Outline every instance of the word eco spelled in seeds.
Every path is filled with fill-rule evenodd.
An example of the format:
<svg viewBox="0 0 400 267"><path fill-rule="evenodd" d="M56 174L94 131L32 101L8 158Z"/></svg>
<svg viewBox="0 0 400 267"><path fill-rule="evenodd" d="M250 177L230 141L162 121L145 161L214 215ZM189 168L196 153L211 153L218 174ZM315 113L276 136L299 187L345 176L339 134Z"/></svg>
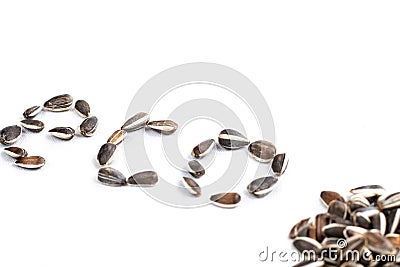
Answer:
<svg viewBox="0 0 400 267"><path fill-rule="evenodd" d="M65 112L71 110L73 103L73 97L68 94L64 94L53 97L46 101L42 106L36 105L25 110L22 115L25 118L20 121L21 126L17 125L8 126L2 129L0 133L0 143L7 146L16 143L20 138L24 132L23 129L35 133L39 133L45 128L45 124L41 120L33 119L44 110L54 112ZM28 152L24 149L19 147L6 147L4 150L5 153L16 160L14 165L27 169L39 169L45 165L46 161L42 156L28 156ZM79 127L82 136L87 137L93 135L96 130L98 123L97 117L90 117L90 106L86 101L82 100L75 101L75 111L81 116L86 118ZM52 135L62 140L70 140L75 136L75 132L74 128L61 126L52 129L47 132Z"/></svg>

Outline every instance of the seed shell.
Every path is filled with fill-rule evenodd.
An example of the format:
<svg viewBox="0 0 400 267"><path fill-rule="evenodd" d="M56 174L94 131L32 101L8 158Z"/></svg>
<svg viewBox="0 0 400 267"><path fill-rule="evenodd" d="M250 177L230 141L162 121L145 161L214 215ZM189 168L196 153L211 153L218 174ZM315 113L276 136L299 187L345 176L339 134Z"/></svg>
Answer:
<svg viewBox="0 0 400 267"><path fill-rule="evenodd" d="M24 157L26 157L28 154L26 150L22 148L16 147L6 147L8 148L4 148L4 152L11 157L16 159Z"/></svg>
<svg viewBox="0 0 400 267"><path fill-rule="evenodd" d="M108 138L107 142L110 143L112 143L116 145L118 145L122 143L125 139L127 135L127 132L124 130L117 130Z"/></svg>
<svg viewBox="0 0 400 267"><path fill-rule="evenodd" d="M178 124L170 120L163 120L159 121L151 121L147 123L147 127L148 127L160 133L168 135L173 133L177 130L178 126Z"/></svg>
<svg viewBox="0 0 400 267"><path fill-rule="evenodd" d="M185 188L193 195L197 196L201 195L201 189L199 185L191 178L187 177L183 177L183 178L182 182Z"/></svg>
<svg viewBox="0 0 400 267"><path fill-rule="evenodd" d="M264 177L258 178L251 182L247 187L247 191L255 196L259 197L263 197L270 193L275 187L278 181L278 179L272 176L267 176L269 177Z"/></svg>
<svg viewBox="0 0 400 267"><path fill-rule="evenodd" d="M347 204L341 201L337 200L334 200L329 203L328 212L329 214L333 214L338 216L344 219L347 217L348 212L348 208Z"/></svg>
<svg viewBox="0 0 400 267"><path fill-rule="evenodd" d="M42 111L42 106L34 106L32 107L31 107L26 110L25 110L23 114L24 118L29 119L33 118L37 115Z"/></svg>
<svg viewBox="0 0 400 267"><path fill-rule="evenodd" d="M44 128L45 126L43 122L38 120L30 119L25 119L20 122L23 127L28 130L32 132L37 133L41 132Z"/></svg>
<svg viewBox="0 0 400 267"><path fill-rule="evenodd" d="M335 200L336 200L340 201L345 202L344 198L338 193L333 191L322 191L320 195L321 200L324 204L324 205L328 207L330 203L331 202Z"/></svg>
<svg viewBox="0 0 400 267"><path fill-rule="evenodd" d="M115 144L109 143L105 143L107 144L102 145L99 151L97 156L97 160L100 166L104 166L109 165L112 161L117 147Z"/></svg>
<svg viewBox="0 0 400 267"><path fill-rule="evenodd" d="M317 254L321 251L322 247L322 245L317 241L311 238L307 237L298 237L294 239L293 244L296 249L301 253L304 251L313 251Z"/></svg>
<svg viewBox="0 0 400 267"><path fill-rule="evenodd" d="M21 127L17 125L12 125L14 126L8 126L2 129L0 133L0 142L5 145L9 145L14 143L20 138L22 133L22 129Z"/></svg>
<svg viewBox="0 0 400 267"><path fill-rule="evenodd" d="M70 109L73 103L73 97L68 94L62 94L64 95L59 95L52 98L46 101L43 106L44 109L55 112L59 112L66 111Z"/></svg>
<svg viewBox="0 0 400 267"><path fill-rule="evenodd" d="M37 156L29 156L27 157L19 158L15 163L17 166L28 169L38 169L44 166L45 164L45 160L43 157Z"/></svg>
<svg viewBox="0 0 400 267"><path fill-rule="evenodd" d="M240 201L241 201L241 196L237 193L231 192L229 193L221 193L215 194L210 197L210 200L214 205L225 208L232 208L237 207Z"/></svg>
<svg viewBox="0 0 400 267"><path fill-rule="evenodd" d="M298 237L298 233L299 229L305 225L307 225L309 223L310 219L311 218L307 218L302 220L292 227L291 232L290 230L289 237L290 239L294 239L294 238Z"/></svg>
<svg viewBox="0 0 400 267"><path fill-rule="evenodd" d="M250 142L243 134L233 129L225 129L220 132L220 133L218 137L218 141L220 145L226 149L230 150L239 149L248 146Z"/></svg>
<svg viewBox="0 0 400 267"><path fill-rule="evenodd" d="M131 132L140 129L146 126L146 125L149 121L150 117L148 113L143 112L139 112L130 118L122 125L121 130L126 130L124 131Z"/></svg>
<svg viewBox="0 0 400 267"><path fill-rule="evenodd" d="M322 260L315 260L309 259L311 260L306 260L299 263L293 266L294 267L321 267L326 266L324 261Z"/></svg>
<svg viewBox="0 0 400 267"><path fill-rule="evenodd" d="M379 254L384 255L393 255L396 253L396 249L390 241L385 238L378 232L371 231L367 231L364 235L364 237L367 241L367 247L372 251Z"/></svg>
<svg viewBox="0 0 400 267"><path fill-rule="evenodd" d="M84 120L79 127L79 129L82 135L86 137L89 137L93 135L96 130L98 125L98 121L97 117L93 116L94 117L90 117Z"/></svg>
<svg viewBox="0 0 400 267"><path fill-rule="evenodd" d="M98 181L103 184L109 186L115 186L113 187L119 186L123 186L127 184L126 179L126 178L122 173L115 169L110 167L105 167L98 170Z"/></svg>
<svg viewBox="0 0 400 267"><path fill-rule="evenodd" d="M259 140L254 142L249 145L248 150L251 156L256 160L263 163L267 163L271 161L274 157L276 152L276 150L275 146L271 143L267 141L263 140Z"/></svg>
<svg viewBox="0 0 400 267"><path fill-rule="evenodd" d="M366 186L361 186L350 190L351 193L356 194L360 194L364 196L365 198L369 198L377 196L379 196L385 193L385 189L382 186L378 185L368 185Z"/></svg>
<svg viewBox="0 0 400 267"><path fill-rule="evenodd" d="M382 195L378 200L378 207L383 210L387 209L400 208L400 192L399 192L388 195Z"/></svg>
<svg viewBox="0 0 400 267"><path fill-rule="evenodd" d="M205 170L203 166L196 160L192 160L188 162L189 170L189 172L193 177L198 178L199 178L205 174Z"/></svg>
<svg viewBox="0 0 400 267"><path fill-rule="evenodd" d="M399 249L400 247L400 234L388 234L384 237L396 248Z"/></svg>
<svg viewBox="0 0 400 267"><path fill-rule="evenodd" d="M214 139L209 139L202 142L195 147L193 149L191 153L192 156L196 158L201 158L205 156L211 152L215 147L216 144Z"/></svg>
<svg viewBox="0 0 400 267"><path fill-rule="evenodd" d="M50 134L60 139L65 140L71 140L75 135L75 131L73 128L69 127L56 127L50 130L49 131Z"/></svg>
<svg viewBox="0 0 400 267"><path fill-rule="evenodd" d="M77 113L78 114L83 117L86 118L90 117L90 105L84 100L77 100L75 103L75 110Z"/></svg>
<svg viewBox="0 0 400 267"><path fill-rule="evenodd" d="M288 163L288 159L286 155L286 154L282 153L284 154L279 154L275 156L271 164L272 171L273 171L276 176L281 176L286 170Z"/></svg>
<svg viewBox="0 0 400 267"><path fill-rule="evenodd" d="M129 185L138 186L153 186L157 184L158 180L158 176L156 172L152 171L143 171L135 174L128 178L128 183Z"/></svg>

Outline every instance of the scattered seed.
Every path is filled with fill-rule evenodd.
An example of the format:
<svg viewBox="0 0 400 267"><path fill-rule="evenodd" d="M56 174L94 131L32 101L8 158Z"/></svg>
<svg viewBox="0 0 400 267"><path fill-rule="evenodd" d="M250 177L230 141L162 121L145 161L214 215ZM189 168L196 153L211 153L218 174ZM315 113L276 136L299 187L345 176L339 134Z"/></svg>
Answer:
<svg viewBox="0 0 400 267"><path fill-rule="evenodd" d="M99 151L97 156L97 160L100 166L104 166L109 165L112 161L117 147L115 144L109 143L105 143L107 144L102 145Z"/></svg>
<svg viewBox="0 0 400 267"><path fill-rule="evenodd" d="M193 148L191 155L196 158L201 158L205 156L211 152L215 147L215 140L213 139L209 139L200 143L200 144Z"/></svg>
<svg viewBox="0 0 400 267"><path fill-rule="evenodd" d="M379 196L385 193L385 189L382 186L378 185L366 185L368 186L363 186L352 189L352 190L349 191L354 194L360 194L364 196L365 198L369 198L377 196Z"/></svg>
<svg viewBox="0 0 400 267"><path fill-rule="evenodd" d="M75 135L75 131L73 128L69 127L56 127L48 131L50 134L60 139L65 140L71 140Z"/></svg>
<svg viewBox="0 0 400 267"><path fill-rule="evenodd" d="M199 185L191 178L185 177L184 176L182 182L185 188L193 195L197 196L201 195L201 189Z"/></svg>
<svg viewBox="0 0 400 267"><path fill-rule="evenodd" d="M4 148L4 152L11 157L16 159L24 157L26 157L28 154L26 150L22 148L16 147L6 147L8 148Z"/></svg>
<svg viewBox="0 0 400 267"><path fill-rule="evenodd" d="M163 134L164 134L168 135L173 133L177 130L178 126L178 124L170 120L162 120L160 121L151 121L147 123L147 127L148 127Z"/></svg>
<svg viewBox="0 0 400 267"><path fill-rule="evenodd" d="M149 114L148 114L144 112L139 112L130 118L125 122L121 128L121 130L124 130L128 132L134 131L142 128L146 126L146 125L149 121L150 117Z"/></svg>
<svg viewBox="0 0 400 267"><path fill-rule="evenodd" d="M127 133L125 130L117 130L108 138L107 142L110 143L112 143L116 145L118 145L122 143L126 137Z"/></svg>
<svg viewBox="0 0 400 267"><path fill-rule="evenodd" d="M214 205L225 208L232 208L237 207L240 201L241 201L241 196L237 193L231 192L229 193L221 193L215 194L210 197L210 200Z"/></svg>
<svg viewBox="0 0 400 267"><path fill-rule="evenodd" d="M45 164L45 160L43 157L37 156L29 156L27 157L19 158L15 163L17 166L28 169L37 169L43 167Z"/></svg>
<svg viewBox="0 0 400 267"><path fill-rule="evenodd" d="M135 174L128 178L128 183L129 185L138 186L143 186L141 187L148 186L154 186L158 181L158 176L156 172L152 171L144 171Z"/></svg>
<svg viewBox="0 0 400 267"><path fill-rule="evenodd" d="M256 160L263 163L267 163L271 161L274 157L276 152L276 150L275 146L271 143L267 141L263 140L259 140L259 141L254 142L249 145L248 150L251 156Z"/></svg>
<svg viewBox="0 0 400 267"><path fill-rule="evenodd" d="M26 110L25 110L23 114L24 118L29 119L33 118L37 115L42 111L42 106L34 106L32 107L31 107Z"/></svg>
<svg viewBox="0 0 400 267"><path fill-rule="evenodd" d="M396 192L398 193L389 194L391 195L381 196L378 200L378 207L383 210L387 209L400 208L400 192Z"/></svg>
<svg viewBox="0 0 400 267"><path fill-rule="evenodd" d="M105 185L112 186L123 186L127 184L126 179L126 178L122 173L117 170L110 167L105 167L98 170L98 178L99 182Z"/></svg>
<svg viewBox="0 0 400 267"><path fill-rule="evenodd" d="M66 111L70 109L73 103L73 97L68 94L64 94L62 95L56 96L46 101L43 106L44 109L55 112L59 112Z"/></svg>
<svg viewBox="0 0 400 267"><path fill-rule="evenodd" d="M331 202L335 200L336 200L340 201L345 202L344 198L338 193L333 191L322 191L320 195L321 200L324 204L324 205L328 207Z"/></svg>
<svg viewBox="0 0 400 267"><path fill-rule="evenodd" d="M264 177L258 178L251 182L247 187L247 191L255 196L259 197L263 197L270 193L275 187L278 181L278 179L272 176L267 176L269 177Z"/></svg>
<svg viewBox="0 0 400 267"><path fill-rule="evenodd" d="M98 121L97 117L93 116L94 117L90 117L84 120L79 127L79 129L82 135L86 137L89 137L93 135L96 130L98 125Z"/></svg>
<svg viewBox="0 0 400 267"><path fill-rule="evenodd" d="M290 230L289 237L290 239L294 239L294 238L298 237L298 232L300 228L308 224L310 220L310 218L307 218L302 220L292 227L291 232Z"/></svg>
<svg viewBox="0 0 400 267"><path fill-rule="evenodd" d="M85 118L91 117L90 116L90 105L84 100L77 100L75 103L75 111L81 116Z"/></svg>
<svg viewBox="0 0 400 267"><path fill-rule="evenodd" d="M313 251L318 255L322 248L322 245L317 241L311 238L307 237L298 237L294 239L293 244L296 249L301 253L305 251Z"/></svg>
<svg viewBox="0 0 400 267"><path fill-rule="evenodd" d="M189 170L189 172L193 177L198 178L199 178L205 174L205 170L203 166L196 160L192 160L188 162Z"/></svg>
<svg viewBox="0 0 400 267"><path fill-rule="evenodd" d="M41 132L44 128L45 126L43 122L38 120L30 119L25 119L21 121L21 126L22 126L26 129L32 132L36 133Z"/></svg>
<svg viewBox="0 0 400 267"><path fill-rule="evenodd" d="M239 149L248 146L250 142L243 134L233 129L225 129L220 132L218 139L219 144L223 147L230 150Z"/></svg>
<svg viewBox="0 0 400 267"><path fill-rule="evenodd" d="M286 155L286 154L282 153L284 154L279 154L275 156L272 162L271 166L272 170L276 176L281 176L286 170L288 163L288 159Z"/></svg>
<svg viewBox="0 0 400 267"><path fill-rule="evenodd" d="M20 138L22 133L22 129L21 127L17 125L12 125L14 126L9 126L2 129L0 133L0 143L4 144L5 145L9 145L14 143Z"/></svg>

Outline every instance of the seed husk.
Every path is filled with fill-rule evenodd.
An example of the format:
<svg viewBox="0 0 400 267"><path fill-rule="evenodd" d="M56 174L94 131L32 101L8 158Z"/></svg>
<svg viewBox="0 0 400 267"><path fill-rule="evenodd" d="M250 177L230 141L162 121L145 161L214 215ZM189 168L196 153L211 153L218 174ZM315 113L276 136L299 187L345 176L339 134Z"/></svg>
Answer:
<svg viewBox="0 0 400 267"><path fill-rule="evenodd" d="M192 160L188 162L189 170L189 172L193 177L198 178L199 178L205 174L205 170L203 166L196 160Z"/></svg>
<svg viewBox="0 0 400 267"><path fill-rule="evenodd" d="M292 227L291 232L290 230L289 237L290 239L294 239L294 238L298 237L298 233L299 229L305 225L309 224L310 218L305 218L307 219L304 219L300 221Z"/></svg>
<svg viewBox="0 0 400 267"><path fill-rule="evenodd" d="M348 212L348 208L347 204L341 201L337 200L334 200L330 202L328 209L328 213L337 215L338 216L344 219L347 217Z"/></svg>
<svg viewBox="0 0 400 267"><path fill-rule="evenodd" d="M84 120L79 127L79 129L82 135L86 137L89 137L93 135L96 130L98 125L98 121L97 117L93 116L94 117L90 117Z"/></svg>
<svg viewBox="0 0 400 267"><path fill-rule="evenodd" d="M400 234L388 234L384 237L396 248L399 249L400 247Z"/></svg>
<svg viewBox="0 0 400 267"><path fill-rule="evenodd" d="M371 222L370 218L361 213L356 213L354 214L353 215L353 221L354 225L367 229L370 227Z"/></svg>
<svg viewBox="0 0 400 267"><path fill-rule="evenodd" d="M314 222L315 228L315 238L318 242L322 242L325 236L323 230L324 227L329 224L330 216L329 214L324 213L322 214L318 214L315 218Z"/></svg>
<svg viewBox="0 0 400 267"><path fill-rule="evenodd" d="M4 148L4 152L11 157L16 159L28 156L28 154L26 150L22 148L18 147L6 147L8 148Z"/></svg>
<svg viewBox="0 0 400 267"><path fill-rule="evenodd" d="M241 201L241 197L238 193L230 192L228 193L220 193L210 196L210 200L214 205L225 208L232 208L237 207L240 201Z"/></svg>
<svg viewBox="0 0 400 267"><path fill-rule="evenodd" d="M194 179L187 177L183 177L183 178L182 182L184 186L192 195L199 196L201 195L201 189L199 185L198 185Z"/></svg>
<svg viewBox="0 0 400 267"><path fill-rule="evenodd" d="M163 120L159 121L151 121L147 123L147 127L151 128L151 129L161 133L164 134L168 135L173 133L177 130L178 126L178 124L170 120Z"/></svg>
<svg viewBox="0 0 400 267"><path fill-rule="evenodd" d="M370 206L370 203L367 198L360 194L351 195L347 203L351 211L354 211L360 208L366 208Z"/></svg>
<svg viewBox="0 0 400 267"><path fill-rule="evenodd" d="M46 101L43 106L44 109L47 110L55 112L59 112L66 111L70 109L73 103L73 99L71 95L67 94L62 94L64 95L59 95L52 98Z"/></svg>
<svg viewBox="0 0 400 267"><path fill-rule="evenodd" d="M38 120L30 119L25 119L20 122L23 127L28 130L35 133L41 132L44 128L45 126L43 122Z"/></svg>
<svg viewBox="0 0 400 267"><path fill-rule="evenodd" d="M382 210L388 209L399 208L400 208L400 192L396 192L398 193L395 193L388 195L385 196L383 195L379 198L377 203L379 208Z"/></svg>
<svg viewBox="0 0 400 267"><path fill-rule="evenodd" d="M347 226L344 230L343 235L348 239L352 237L357 235L358 236L363 236L367 231L366 229L361 227L355 226Z"/></svg>
<svg viewBox="0 0 400 267"><path fill-rule="evenodd" d="M53 136L63 140L71 140L75 135L75 131L73 128L69 127L56 127L48 131Z"/></svg>
<svg viewBox="0 0 400 267"><path fill-rule="evenodd" d="M107 142L110 143L112 143L116 145L118 145L122 143L125 139L127 135L127 132L124 130L117 130L108 138Z"/></svg>
<svg viewBox="0 0 400 267"><path fill-rule="evenodd" d="M294 267L320 267L325 266L325 262L322 260L314 260L310 259L312 260L306 260L299 263L293 266Z"/></svg>
<svg viewBox="0 0 400 267"><path fill-rule="evenodd" d="M196 158L201 158L205 156L211 152L215 147L215 140L213 139L209 139L202 142L195 147L193 149L191 153L192 156Z"/></svg>
<svg viewBox="0 0 400 267"><path fill-rule="evenodd" d="M78 114L83 117L86 118L90 117L90 105L84 100L77 100L75 103L75 110L77 113Z"/></svg>
<svg viewBox="0 0 400 267"><path fill-rule="evenodd" d="M344 231L347 226L343 224L333 223L331 224L325 225L322 229L323 232L326 237L344 238Z"/></svg>
<svg viewBox="0 0 400 267"><path fill-rule="evenodd" d="M304 251L313 251L317 254L321 251L322 247L322 245L317 241L311 238L307 237L298 237L294 239L293 244L296 249L301 253Z"/></svg>
<svg viewBox="0 0 400 267"><path fill-rule="evenodd" d="M366 242L364 237L356 235L347 239L347 244L345 248L343 249L343 253L344 253L355 251L360 251L363 249ZM343 254L345 255L347 254Z"/></svg>
<svg viewBox="0 0 400 267"><path fill-rule="evenodd" d="M156 185L158 181L158 176L156 172L154 171L141 171L143 172L139 172L133 175L128 178L128 183L129 185L147 187Z"/></svg>
<svg viewBox="0 0 400 267"><path fill-rule="evenodd" d="M117 147L115 144L109 143L105 143L107 144L102 145L99 151L97 156L97 160L100 166L105 166L109 165L112 161Z"/></svg>
<svg viewBox="0 0 400 267"><path fill-rule="evenodd" d="M110 167L105 167L98 170L98 181L103 184L108 186L112 186L116 187L119 186L123 186L127 184L126 178L122 173L115 169Z"/></svg>
<svg viewBox="0 0 400 267"><path fill-rule="evenodd" d="M146 126L146 125L149 121L150 117L148 113L142 112L140 112L138 113L126 120L126 122L122 125L121 130L126 130L124 131L131 132L140 129Z"/></svg>
<svg viewBox="0 0 400 267"><path fill-rule="evenodd" d="M390 241L383 237L379 232L371 231L367 231L364 235L364 237L367 241L367 247L372 251L379 254L384 255L393 255L396 253L396 249Z"/></svg>
<svg viewBox="0 0 400 267"><path fill-rule="evenodd" d="M32 107L31 107L26 110L25 110L23 114L24 118L29 119L33 118L37 115L42 111L42 106L34 106Z"/></svg>
<svg viewBox="0 0 400 267"><path fill-rule="evenodd" d="M267 177L261 177L254 180L247 186L247 191L255 196L259 197L263 197L270 193L275 187L278 181L277 177L269 176Z"/></svg>
<svg viewBox="0 0 400 267"><path fill-rule="evenodd" d="M243 134L233 129L225 129L220 132L220 133L218 137L218 141L220 145L226 149L231 150L239 149L248 146L250 142Z"/></svg>
<svg viewBox="0 0 400 267"><path fill-rule="evenodd" d="M22 129L21 127L17 125L12 125L14 126L8 126L2 129L0 133L0 142L5 145L9 145L14 143L20 138L22 133Z"/></svg>
<svg viewBox="0 0 400 267"><path fill-rule="evenodd" d="M37 156L29 156L27 157L20 158L14 163L18 166L27 169L38 169L44 166L45 164L45 160L43 157Z"/></svg>
<svg viewBox="0 0 400 267"><path fill-rule="evenodd" d="M328 207L331 202L335 200L343 202L345 202L344 198L338 193L333 191L322 191L320 195L321 200L326 207Z"/></svg>
<svg viewBox="0 0 400 267"><path fill-rule="evenodd" d="M387 215L387 229L388 233L396 233L400 234L400 208L395 209L389 210L389 212Z"/></svg>
<svg viewBox="0 0 400 267"><path fill-rule="evenodd" d="M276 176L281 176L286 170L288 163L288 159L285 153L281 154L279 154L275 156L271 164L272 171L273 171Z"/></svg>
<svg viewBox="0 0 400 267"><path fill-rule="evenodd" d="M386 232L387 222L385 215L381 212L380 212L376 214L375 214L370 217L371 223L371 228L374 229L378 230L383 235L385 235Z"/></svg>
<svg viewBox="0 0 400 267"><path fill-rule="evenodd" d="M274 157L276 152L276 150L275 146L271 143L267 141L263 140L259 140L254 142L249 145L248 150L251 156L256 160L263 163L267 163L271 161Z"/></svg>
<svg viewBox="0 0 400 267"><path fill-rule="evenodd" d="M379 196L385 193L385 189L382 186L378 185L368 185L364 186L361 186L350 190L351 193L356 194L360 194L364 196L365 198L369 198Z"/></svg>

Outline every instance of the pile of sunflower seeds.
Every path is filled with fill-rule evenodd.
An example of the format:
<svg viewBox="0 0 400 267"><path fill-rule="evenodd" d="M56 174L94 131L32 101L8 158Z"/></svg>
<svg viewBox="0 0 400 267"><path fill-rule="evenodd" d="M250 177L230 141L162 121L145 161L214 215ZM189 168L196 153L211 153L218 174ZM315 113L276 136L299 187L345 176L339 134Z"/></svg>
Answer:
<svg viewBox="0 0 400 267"><path fill-rule="evenodd" d="M337 192L329 191L321 191L321 200L328 209L326 213L319 214L314 217L302 220L295 225L290 232L289 237L294 240L293 245L303 255L308 255L303 261L295 266L380 266L391 267L400 266L400 192L394 193L388 193L381 185L367 185L350 190L351 194L347 201Z"/></svg>
<svg viewBox="0 0 400 267"><path fill-rule="evenodd" d="M253 180L247 187L247 191L255 197L263 197L270 193L275 187L278 181L278 177L284 173L287 167L288 159L285 154L276 154L276 148L271 142L264 140L260 140L250 143L250 140L241 133L233 129L224 129L219 133L218 140L218 145L214 139L206 140L195 146L192 150L191 155L197 159L188 161L188 173L195 178L199 178L205 174L205 169L198 160L204 157L216 148L217 145L228 150L237 150L247 147L251 157L262 163L271 163L271 169L273 174ZM235 192L222 192L210 196L210 201L217 206L227 208L232 208L237 206L241 200L240 194ZM201 187L192 177L183 177L182 184L192 195L197 196L201 195Z"/></svg>
<svg viewBox="0 0 400 267"><path fill-rule="evenodd" d="M45 128L45 124L41 121L34 118L44 110L54 112L61 112L68 111L72 108L73 102L73 97L68 94L63 94L51 98L45 102L42 106L33 106L24 111L23 114L24 119L19 122L21 126L17 125L8 126L2 129L0 133L0 143L7 146L11 145L18 141L24 132L23 129L34 133L39 133ZM10 156L16 159L15 164L20 167L28 169L37 169L43 167L46 161L42 156L28 156L28 152L23 148L12 146L4 149L4 152ZM79 100L75 102L75 112L86 119L79 125L79 130L82 136L89 137L93 135L96 130L98 124L98 120L96 116L90 117L90 105L85 100ZM47 131L52 135L63 140L71 140L75 135L75 130L70 127L57 127Z"/></svg>
<svg viewBox="0 0 400 267"><path fill-rule="evenodd" d="M109 166L114 158L118 147L125 139L128 133L142 129L146 127L160 133L169 135L173 133L177 130L178 126L176 123L170 120L150 121L150 117L148 113L143 112L139 112L127 120L118 130L114 131L108 139L106 143L101 146L97 156L97 161L101 168L98 170L98 181L104 185L117 187L118 186L132 185L133 186L153 186L157 184L158 180L158 174L154 171L143 171L135 174L127 178L119 171Z"/></svg>

